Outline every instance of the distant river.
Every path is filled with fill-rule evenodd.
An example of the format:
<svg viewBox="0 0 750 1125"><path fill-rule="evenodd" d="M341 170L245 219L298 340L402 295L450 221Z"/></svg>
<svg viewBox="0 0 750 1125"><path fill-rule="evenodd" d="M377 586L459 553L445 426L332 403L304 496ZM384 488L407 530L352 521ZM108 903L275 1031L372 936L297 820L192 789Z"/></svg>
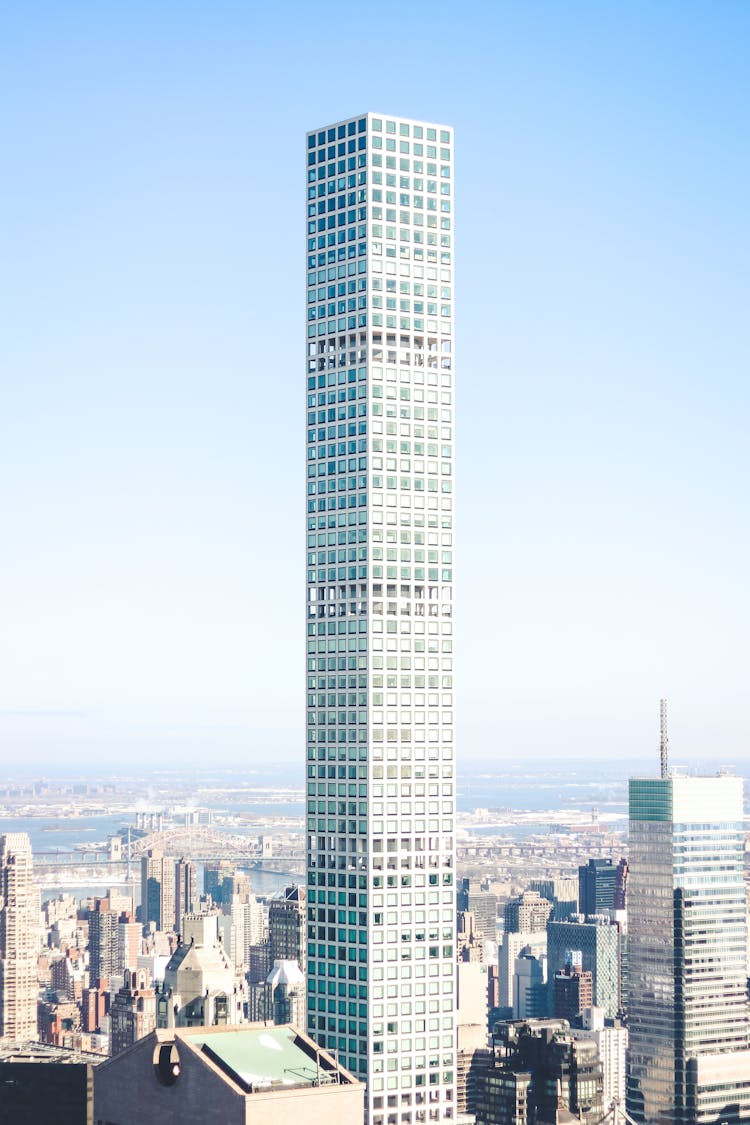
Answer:
<svg viewBox="0 0 750 1125"><path fill-rule="evenodd" d="M600 761L596 763L567 760L527 763L469 763L458 760L457 803L460 812L482 807L487 809L540 812L551 810L589 812L595 805L601 813L627 814L627 776L635 774L654 774L653 762ZM302 818L304 814L303 769L293 770L287 762L242 778L258 786L261 792L223 794L219 786L242 783L236 775L216 779L217 792L204 789L200 796L201 807L227 814L239 814L260 822L281 818ZM0 819L0 832L27 832L37 858L51 861L57 852L70 854L76 845L100 843L135 820L131 813L69 817L47 816ZM549 825L530 822L498 829L478 825L472 830L481 834L500 832L517 838L549 831ZM288 882L288 876L251 872L252 884L259 893L272 893ZM260 787L285 788L299 781L300 789L285 792L281 800ZM102 893L107 887L69 888L78 896ZM750 773L749 763L737 763L735 770L747 779ZM216 825L219 831L235 832L236 828ZM715 773L716 765L704 766L704 773ZM202 787L198 777L195 790Z"/></svg>

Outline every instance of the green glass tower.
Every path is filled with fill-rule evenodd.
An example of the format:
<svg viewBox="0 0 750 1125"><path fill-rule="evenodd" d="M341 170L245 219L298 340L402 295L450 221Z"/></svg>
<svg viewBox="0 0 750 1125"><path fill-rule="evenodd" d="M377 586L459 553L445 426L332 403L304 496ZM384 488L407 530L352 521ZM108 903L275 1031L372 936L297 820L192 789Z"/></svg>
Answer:
<svg viewBox="0 0 750 1125"><path fill-rule="evenodd" d="M627 1088L627 1109L638 1122L691 1124L750 1121L750 1063L746 965L746 912L743 873L743 780L728 776L700 777L665 777L630 780L630 876L628 889L630 1034Z"/></svg>

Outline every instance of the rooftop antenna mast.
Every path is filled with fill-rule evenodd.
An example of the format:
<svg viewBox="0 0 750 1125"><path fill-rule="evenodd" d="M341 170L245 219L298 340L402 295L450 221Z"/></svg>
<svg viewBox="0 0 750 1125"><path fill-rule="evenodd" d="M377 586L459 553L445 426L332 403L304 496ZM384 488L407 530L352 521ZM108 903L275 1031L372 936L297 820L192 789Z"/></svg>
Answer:
<svg viewBox="0 0 750 1125"><path fill-rule="evenodd" d="M660 699L660 756L661 778L669 778L669 765L668 761L669 749L669 744L667 728L667 703L666 699Z"/></svg>

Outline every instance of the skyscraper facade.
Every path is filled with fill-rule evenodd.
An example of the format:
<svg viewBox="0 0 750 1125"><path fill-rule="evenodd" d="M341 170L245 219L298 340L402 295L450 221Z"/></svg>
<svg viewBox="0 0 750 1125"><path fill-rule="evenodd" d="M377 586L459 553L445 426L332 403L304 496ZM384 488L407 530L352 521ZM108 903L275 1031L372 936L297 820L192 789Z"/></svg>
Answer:
<svg viewBox="0 0 750 1125"><path fill-rule="evenodd" d="M183 856L174 862L174 928L177 933L181 933L183 916L194 911L196 907L197 896L196 889L196 864Z"/></svg>
<svg viewBox="0 0 750 1125"><path fill-rule="evenodd" d="M578 868L579 886L579 912L584 915L603 914L615 908L615 897L618 868L610 858L596 859L592 858Z"/></svg>
<svg viewBox="0 0 750 1125"><path fill-rule="evenodd" d="M636 1121L688 1123L746 1121L750 1116L750 1033L746 987L746 918L743 876L743 806L742 779L731 777L666 777L630 780L630 843L628 892L630 1035L626 1104Z"/></svg>
<svg viewBox="0 0 750 1125"><path fill-rule="evenodd" d="M109 909L109 899L96 899L93 908L88 913L89 933L89 973L92 984L98 980L109 979L119 971L120 958L119 941L119 917L116 911Z"/></svg>
<svg viewBox="0 0 750 1125"><path fill-rule="evenodd" d="M547 928L548 977L551 981L571 960L571 955L580 954L580 958L574 958L584 971L592 973L594 1004L604 1009L607 1018L617 1018L621 1007L621 965L622 933L619 925L602 916L592 916L585 920L582 915L574 915L566 922L548 922Z"/></svg>
<svg viewBox="0 0 750 1125"><path fill-rule="evenodd" d="M141 860L141 920L144 925L152 921L157 929L167 931L173 929L175 922L175 858L165 857L158 849L150 849Z"/></svg>
<svg viewBox="0 0 750 1125"><path fill-rule="evenodd" d="M39 919L39 902L33 879L32 851L29 836L25 833L10 833L0 837L0 1039L23 1040L37 1040L37 953L36 942Z"/></svg>
<svg viewBox="0 0 750 1125"><path fill-rule="evenodd" d="M322 1047L337 1049L340 1062L367 1081L368 1120L373 1124L449 1120L454 1114L455 1028L455 817L453 651L453 359L453 136L450 128L389 116L367 114L310 132L307 138L307 711L308 1029Z"/></svg>
<svg viewBox="0 0 750 1125"><path fill-rule="evenodd" d="M517 932L532 932L542 929L546 924L552 913L553 907L551 902L542 898L537 891L524 891L521 895L507 902L504 911L504 928L506 933Z"/></svg>
<svg viewBox="0 0 750 1125"><path fill-rule="evenodd" d="M496 894L481 889L477 880L473 881L469 878L463 878L460 885L457 889L457 911L469 911L473 914L476 927L484 940L497 943L498 899Z"/></svg>
<svg viewBox="0 0 750 1125"><path fill-rule="evenodd" d="M293 884L284 889L282 897L270 901L268 909L269 951L272 963L278 960L296 961L303 970L306 962L306 893L304 887Z"/></svg>

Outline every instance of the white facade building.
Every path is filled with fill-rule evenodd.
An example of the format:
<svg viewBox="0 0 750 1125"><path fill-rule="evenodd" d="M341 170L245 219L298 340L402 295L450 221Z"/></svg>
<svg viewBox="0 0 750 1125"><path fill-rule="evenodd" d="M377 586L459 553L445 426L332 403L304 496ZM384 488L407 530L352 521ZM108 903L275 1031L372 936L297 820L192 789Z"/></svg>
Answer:
<svg viewBox="0 0 750 1125"><path fill-rule="evenodd" d="M498 950L499 1006L513 1009L514 1003L514 985L515 963L522 950L527 947L534 956L540 958L547 955L547 934L545 930L530 932L508 932L503 935Z"/></svg>
<svg viewBox="0 0 750 1125"><path fill-rule="evenodd" d="M603 1072L603 1099L605 1111L615 1100L624 1107L626 1094L626 1056L628 1041L628 1030L622 1026L606 1026L604 1009L599 1007L584 1008L581 1014L583 1031L574 1030L573 1034L577 1038L590 1038L597 1044Z"/></svg>
<svg viewBox="0 0 750 1125"><path fill-rule="evenodd" d="M313 1037L367 1084L368 1121L373 1125L455 1118L455 814L453 644L453 449L453 133L449 128L383 115L367 114L310 132L307 139L307 691L308 1028Z"/></svg>
<svg viewBox="0 0 750 1125"><path fill-rule="evenodd" d="M547 1014L546 956L537 957L528 951L520 954L515 960L513 983L513 1020L536 1018L544 1018Z"/></svg>
<svg viewBox="0 0 750 1125"><path fill-rule="evenodd" d="M156 993L157 1027L192 1026L242 1023L244 1019L245 985L237 981L233 965L225 949L219 933L219 916L213 913L208 915L186 914L183 919L184 938L169 961L164 972L164 987Z"/></svg>
<svg viewBox="0 0 750 1125"><path fill-rule="evenodd" d="M488 1012L488 967L486 963L459 961L457 965L457 997L456 1016L457 1026L479 1024L487 1028Z"/></svg>

